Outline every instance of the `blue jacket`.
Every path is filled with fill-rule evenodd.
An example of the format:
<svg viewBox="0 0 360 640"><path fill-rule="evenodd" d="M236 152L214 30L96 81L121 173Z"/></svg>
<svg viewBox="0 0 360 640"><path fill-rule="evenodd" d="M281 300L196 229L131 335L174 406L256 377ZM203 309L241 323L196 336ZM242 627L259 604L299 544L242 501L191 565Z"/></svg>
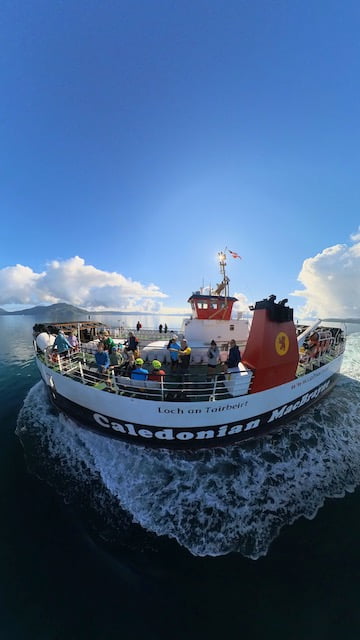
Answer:
<svg viewBox="0 0 360 640"><path fill-rule="evenodd" d="M98 351L95 353L95 357L96 363L98 367L98 371L101 373L102 369L106 369L110 366L110 362L109 355L107 351Z"/></svg>
<svg viewBox="0 0 360 640"><path fill-rule="evenodd" d="M140 368L136 368L132 371L131 375L131 379L140 380L146 380L148 377L148 372L146 369Z"/></svg>
<svg viewBox="0 0 360 640"><path fill-rule="evenodd" d="M176 343L171 343L168 348L169 348L170 352L170 357L172 361L178 361L179 353L177 353L181 350L181 346L178 344L180 343L174 342Z"/></svg>
<svg viewBox="0 0 360 640"><path fill-rule="evenodd" d="M69 350L70 349L72 349L72 346L68 341L65 335L60 333L56 336L54 343L52 348L57 347L57 351L58 353L62 353Z"/></svg>

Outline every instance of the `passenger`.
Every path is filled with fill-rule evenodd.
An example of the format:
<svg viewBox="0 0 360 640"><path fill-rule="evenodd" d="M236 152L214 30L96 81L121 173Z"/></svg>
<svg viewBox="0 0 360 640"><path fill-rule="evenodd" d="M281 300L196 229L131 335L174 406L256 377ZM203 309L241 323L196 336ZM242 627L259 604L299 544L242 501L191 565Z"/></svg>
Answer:
<svg viewBox="0 0 360 640"><path fill-rule="evenodd" d="M165 375L165 371L161 368L161 362L158 360L153 360L152 363L152 369L150 373L148 378L149 380L158 381L160 382L163 381Z"/></svg>
<svg viewBox="0 0 360 640"><path fill-rule="evenodd" d="M174 340L176 341L178 340L178 336L172 333L171 334L171 335L167 345L167 349L170 349L172 341Z"/></svg>
<svg viewBox="0 0 360 640"><path fill-rule="evenodd" d="M318 356L319 348L319 336L318 332L315 332L311 334L311 335L308 342L305 347L308 355L312 358L312 357L316 357L317 354Z"/></svg>
<svg viewBox="0 0 360 640"><path fill-rule="evenodd" d="M214 340L212 340L209 348L207 354L207 358L208 374L212 374L215 373L216 367L219 361L220 357L220 352Z"/></svg>
<svg viewBox="0 0 360 640"><path fill-rule="evenodd" d="M71 352L72 346L66 337L63 330L59 328L58 334L56 337L52 347L52 353L57 353L60 357L69 357L69 349ZM56 352L55 351L56 348Z"/></svg>
<svg viewBox="0 0 360 640"><path fill-rule="evenodd" d="M168 348L170 352L171 367L171 371L175 371L178 367L179 361L179 353L181 349L180 345L177 341L175 337L173 337L169 342L167 349Z"/></svg>
<svg viewBox="0 0 360 640"><path fill-rule="evenodd" d="M139 331L142 327L142 325L139 320L136 325L136 329L138 333Z"/></svg>
<svg viewBox="0 0 360 640"><path fill-rule="evenodd" d="M168 328L166 323L165 322L164 329L164 330L165 335L168 331Z"/></svg>
<svg viewBox="0 0 360 640"><path fill-rule="evenodd" d="M116 376L119 373L120 367L123 361L122 354L121 356L120 352L116 346L114 346L111 351L109 355L111 369L112 368Z"/></svg>
<svg viewBox="0 0 360 640"><path fill-rule="evenodd" d="M71 332L67 339L68 339L68 341L72 346L72 351L75 352L79 350L79 342L77 337L77 333L75 329L71 331Z"/></svg>
<svg viewBox="0 0 360 640"><path fill-rule="evenodd" d="M108 331L104 332L104 349L111 353L114 346L115 346L115 342L114 341L111 337Z"/></svg>
<svg viewBox="0 0 360 640"><path fill-rule="evenodd" d="M163 329L163 325L161 324L159 324L159 333L161 334Z"/></svg>
<svg viewBox="0 0 360 640"><path fill-rule="evenodd" d="M187 372L189 368L190 362L191 352L191 348L188 344L186 339L181 340L181 350L179 353L180 361L180 365L181 369L183 372Z"/></svg>
<svg viewBox="0 0 360 640"><path fill-rule="evenodd" d="M135 358L133 352L130 351L128 354L128 359L124 367L124 368L121 369L121 373L123 376L131 378L133 372L135 368Z"/></svg>
<svg viewBox="0 0 360 640"><path fill-rule="evenodd" d="M95 354L95 358L97 366L98 373L103 374L107 372L109 368L110 364L110 361L108 352L104 350L104 346L102 342L99 342L97 349L97 351Z"/></svg>
<svg viewBox="0 0 360 640"><path fill-rule="evenodd" d="M132 351L133 353L138 350L139 341L138 340L135 336L133 332L129 332L128 337L128 338L125 342L126 345L125 350L128 352Z"/></svg>
<svg viewBox="0 0 360 640"><path fill-rule="evenodd" d="M230 372L230 373L235 371L238 370L238 366L241 361L241 356L239 348L236 344L235 340L233 338L230 342L230 348L228 354L228 358L225 364L226 366L226 370Z"/></svg>
<svg viewBox="0 0 360 640"><path fill-rule="evenodd" d="M105 344L106 336L104 331L102 328L96 335L96 337L99 341L99 343L102 343L105 350Z"/></svg>
<svg viewBox="0 0 360 640"><path fill-rule="evenodd" d="M303 344L303 345L300 349L300 353L299 362L303 364L309 363L310 359L314 358L318 355L321 350L320 347L319 336L318 332L313 332L307 340Z"/></svg>
<svg viewBox="0 0 360 640"><path fill-rule="evenodd" d="M135 363L135 367L131 375L131 379L138 380L147 380L148 376L148 372L147 369L146 369L141 366L145 363L144 362L142 358L136 358Z"/></svg>

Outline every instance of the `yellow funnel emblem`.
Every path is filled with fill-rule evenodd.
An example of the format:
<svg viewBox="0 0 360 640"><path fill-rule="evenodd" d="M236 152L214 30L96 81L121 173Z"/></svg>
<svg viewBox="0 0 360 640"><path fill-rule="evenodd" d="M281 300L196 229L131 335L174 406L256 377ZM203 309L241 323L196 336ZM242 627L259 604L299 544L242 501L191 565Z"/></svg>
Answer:
<svg viewBox="0 0 360 640"><path fill-rule="evenodd" d="M275 348L278 355L281 356L285 355L288 352L290 343L288 335L284 332L279 332L276 337L275 342Z"/></svg>

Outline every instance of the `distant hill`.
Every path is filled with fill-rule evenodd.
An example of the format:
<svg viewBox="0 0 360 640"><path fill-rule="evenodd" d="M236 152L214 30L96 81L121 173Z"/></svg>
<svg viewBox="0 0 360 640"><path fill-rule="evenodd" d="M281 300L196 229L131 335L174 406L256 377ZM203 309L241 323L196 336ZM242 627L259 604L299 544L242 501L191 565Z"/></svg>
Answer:
<svg viewBox="0 0 360 640"><path fill-rule="evenodd" d="M109 310L93 311L82 309L66 303L58 303L47 306L37 306L21 310L8 312L0 307L0 315L26 315L35 316L44 322L53 321L53 322L60 321L84 320L88 319L88 316L101 315L115 315L120 316L124 315L137 316L137 317L142 316L164 315L169 316L182 316L187 314L170 313L164 314L160 312L156 313L152 312L132 311L113 311Z"/></svg>
<svg viewBox="0 0 360 640"><path fill-rule="evenodd" d="M77 319L86 319L89 312L86 310L64 303L59 303L47 306L38 306L31 308L10 312L0 309L0 315L26 315L35 316L44 321L69 321Z"/></svg>
<svg viewBox="0 0 360 640"><path fill-rule="evenodd" d="M360 323L360 318L324 318L323 320L327 322L337 322L341 323L358 324Z"/></svg>

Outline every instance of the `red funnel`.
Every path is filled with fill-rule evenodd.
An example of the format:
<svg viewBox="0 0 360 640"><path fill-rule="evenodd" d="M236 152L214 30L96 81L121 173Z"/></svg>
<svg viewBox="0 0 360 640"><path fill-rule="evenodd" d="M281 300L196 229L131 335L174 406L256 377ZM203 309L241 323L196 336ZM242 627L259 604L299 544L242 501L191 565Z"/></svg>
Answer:
<svg viewBox="0 0 360 640"><path fill-rule="evenodd" d="M254 393L275 387L290 381L295 378L299 357L298 346L295 327L293 320L293 310L282 303L274 303L274 296L270 296L270 298L256 303L254 310L254 315L248 340L242 358L244 364L254 371L250 392Z"/></svg>

